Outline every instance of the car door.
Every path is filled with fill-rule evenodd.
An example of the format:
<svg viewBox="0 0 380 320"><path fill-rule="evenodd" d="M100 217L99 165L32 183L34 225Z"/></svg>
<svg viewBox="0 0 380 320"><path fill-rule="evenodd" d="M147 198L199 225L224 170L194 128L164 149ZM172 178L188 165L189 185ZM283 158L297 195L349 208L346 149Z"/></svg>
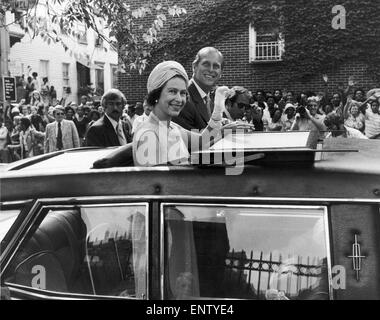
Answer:
<svg viewBox="0 0 380 320"><path fill-rule="evenodd" d="M31 299L83 299L106 298L121 299L148 299L148 203L144 202L109 199L88 199L71 199L43 200L36 202L24 218L24 223L7 245L7 256L4 256L2 270L2 281L10 290L12 298Z"/></svg>

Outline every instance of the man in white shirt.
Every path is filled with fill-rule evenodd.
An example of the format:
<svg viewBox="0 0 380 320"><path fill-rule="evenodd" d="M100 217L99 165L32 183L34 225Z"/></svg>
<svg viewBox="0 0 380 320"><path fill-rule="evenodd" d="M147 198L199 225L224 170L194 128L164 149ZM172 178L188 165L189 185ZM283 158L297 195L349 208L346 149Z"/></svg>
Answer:
<svg viewBox="0 0 380 320"><path fill-rule="evenodd" d="M105 110L104 116L98 120L88 129L85 140L87 146L97 146L101 147L118 146L124 145L131 141L131 137L127 127L121 119L124 107L126 103L126 99L123 93L117 89L110 89L102 96L101 103Z"/></svg>
<svg viewBox="0 0 380 320"><path fill-rule="evenodd" d="M49 123L46 127L46 131L44 144L45 146L45 153L61 150L76 148L80 147L79 137L77 129L73 121L64 119L65 115L63 106L59 105L54 108L54 112L55 122Z"/></svg>
<svg viewBox="0 0 380 320"><path fill-rule="evenodd" d="M373 139L379 139L380 137L380 116L379 105L379 101L374 99L370 101L370 108L367 109L365 115L365 134L368 138Z"/></svg>
<svg viewBox="0 0 380 320"><path fill-rule="evenodd" d="M32 74L33 78L32 83L34 86L34 90L37 90L39 92L41 88L41 86L37 77L38 77L38 76L37 72L33 72Z"/></svg>
<svg viewBox="0 0 380 320"><path fill-rule="evenodd" d="M148 104L146 99L145 98L143 103L144 113L140 116L138 116L134 121L132 127L132 135L135 131L136 133L137 128L146 120L148 119L150 114L153 109L153 107Z"/></svg>

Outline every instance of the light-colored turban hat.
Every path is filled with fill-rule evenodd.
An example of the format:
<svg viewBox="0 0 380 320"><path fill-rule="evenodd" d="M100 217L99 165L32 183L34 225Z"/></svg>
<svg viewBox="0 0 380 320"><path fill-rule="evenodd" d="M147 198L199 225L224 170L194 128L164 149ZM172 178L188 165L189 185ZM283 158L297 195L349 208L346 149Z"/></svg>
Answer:
<svg viewBox="0 0 380 320"><path fill-rule="evenodd" d="M166 62L159 63L151 72L148 79L147 86L148 93L152 92L152 91L161 87L169 80L176 76L181 76L186 82L186 87L189 81L187 73L183 66L179 63L175 61L164 61Z"/></svg>

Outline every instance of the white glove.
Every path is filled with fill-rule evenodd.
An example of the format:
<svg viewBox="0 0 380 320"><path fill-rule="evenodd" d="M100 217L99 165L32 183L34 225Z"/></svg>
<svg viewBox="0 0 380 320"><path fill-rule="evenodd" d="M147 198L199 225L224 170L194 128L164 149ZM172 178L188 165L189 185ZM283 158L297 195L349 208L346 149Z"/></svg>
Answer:
<svg viewBox="0 0 380 320"><path fill-rule="evenodd" d="M216 89L214 103L214 108L213 113L211 117L212 120L216 121L220 121L222 120L222 116L225 109L225 103L226 97L230 89L226 86L221 86Z"/></svg>

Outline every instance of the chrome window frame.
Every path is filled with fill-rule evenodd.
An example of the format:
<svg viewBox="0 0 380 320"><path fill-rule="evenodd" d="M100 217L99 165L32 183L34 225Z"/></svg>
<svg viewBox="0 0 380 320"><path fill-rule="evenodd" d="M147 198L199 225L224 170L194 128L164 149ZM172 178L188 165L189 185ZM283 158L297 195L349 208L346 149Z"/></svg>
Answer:
<svg viewBox="0 0 380 320"><path fill-rule="evenodd" d="M78 208L79 206L88 208L92 207L96 208L103 207L120 207L145 206L145 226L146 248L146 268L145 272L146 280L146 295L142 299L125 297L126 300L148 300L150 295L149 288L150 285L149 280L149 245L150 241L149 232L149 211L150 205L148 201L136 202L119 202L124 200L123 199L117 198L111 199L108 197L87 197L83 198L64 198L40 199L34 203L34 204L21 227L12 238L8 246L2 255L1 258L6 255L9 250L16 244L13 251L8 258L6 263L0 273L3 274L7 268L27 236L28 235L38 219L42 211L52 209L60 210ZM106 200L116 200L115 202L107 203L98 203ZM102 295L90 295L94 298L102 298ZM116 296L106 296L112 298L123 298ZM12 286L12 283L4 283L11 286ZM85 203L92 201L97 203ZM68 295L73 295L73 293L68 293ZM55 292L58 294L63 294L59 292ZM42 221L46 218L46 214ZM23 232L23 235L20 239L20 237ZM86 294L81 296L87 296Z"/></svg>
<svg viewBox="0 0 380 320"><path fill-rule="evenodd" d="M176 206L197 207L195 206L222 208L259 208L274 209L278 208L285 209L322 209L323 213L322 216L325 228L324 233L326 246L328 279L329 300L334 300L333 294L332 271L332 256L330 240L330 226L328 218L328 209L327 205L281 205L253 204L249 205L245 204L239 205L239 204L205 203L192 203L164 202L160 204L160 276L161 298L163 301L164 297L164 259L164 230L164 206ZM220 297L219 300L227 300L231 298L224 298Z"/></svg>

